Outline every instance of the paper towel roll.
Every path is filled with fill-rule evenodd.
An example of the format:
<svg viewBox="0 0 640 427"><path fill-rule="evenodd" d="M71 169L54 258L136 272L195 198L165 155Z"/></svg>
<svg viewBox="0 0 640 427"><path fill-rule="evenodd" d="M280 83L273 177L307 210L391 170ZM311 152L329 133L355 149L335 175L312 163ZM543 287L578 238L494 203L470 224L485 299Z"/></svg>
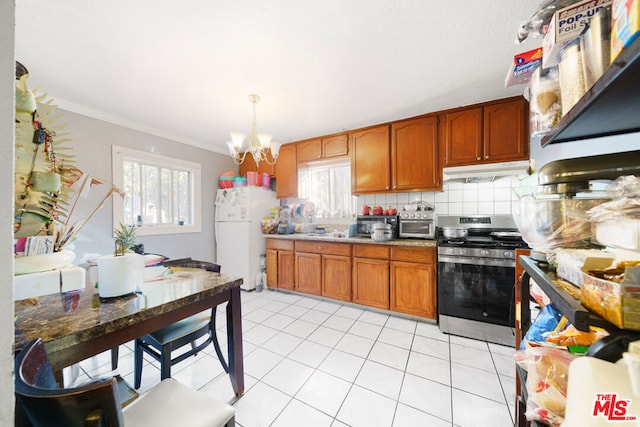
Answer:
<svg viewBox="0 0 640 427"><path fill-rule="evenodd" d="M98 290L100 297L104 298L115 297L133 293L138 288L142 281L144 264L143 257L134 253L129 253L122 256L115 256L113 255L101 257L97 260L98 270Z"/></svg>

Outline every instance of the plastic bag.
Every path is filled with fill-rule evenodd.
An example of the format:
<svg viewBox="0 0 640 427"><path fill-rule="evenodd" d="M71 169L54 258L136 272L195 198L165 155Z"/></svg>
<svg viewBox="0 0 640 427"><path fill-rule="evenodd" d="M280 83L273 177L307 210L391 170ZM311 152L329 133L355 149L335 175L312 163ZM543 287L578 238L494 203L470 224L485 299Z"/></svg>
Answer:
<svg viewBox="0 0 640 427"><path fill-rule="evenodd" d="M552 304L548 304L542 308L535 320L529 328L524 338L521 342L521 349L524 350L527 343L538 343L542 344L546 341L545 334L552 332L555 330L562 316Z"/></svg>
<svg viewBox="0 0 640 427"><path fill-rule="evenodd" d="M607 194L612 200L590 209L587 212L592 222L599 222L621 218L626 218L635 219L640 218L640 178L632 175L627 176L622 176L613 181L607 189Z"/></svg>
<svg viewBox="0 0 640 427"><path fill-rule="evenodd" d="M539 7L529 19L529 20L521 24L517 34L517 43L521 43L530 35L537 37L542 37L544 34L547 26L551 20L554 13L559 9L561 9L577 2L579 0L546 0L541 3Z"/></svg>
<svg viewBox="0 0 640 427"><path fill-rule="evenodd" d="M541 421L553 426L559 427L564 420L569 366L574 356L565 350L547 347L536 347L517 351L515 357L516 364L527 372L526 378L527 402L525 415L528 421Z"/></svg>

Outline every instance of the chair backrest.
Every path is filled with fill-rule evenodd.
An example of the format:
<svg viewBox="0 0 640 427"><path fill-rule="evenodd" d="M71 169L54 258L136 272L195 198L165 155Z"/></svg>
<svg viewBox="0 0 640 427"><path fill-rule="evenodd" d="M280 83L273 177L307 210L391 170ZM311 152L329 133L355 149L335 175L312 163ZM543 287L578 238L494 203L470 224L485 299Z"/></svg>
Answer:
<svg viewBox="0 0 640 427"><path fill-rule="evenodd" d="M174 267L195 268L204 269L211 272L220 272L221 266L215 263L203 261L193 260L190 258L185 258L181 259L165 261L162 264L166 267Z"/></svg>
<svg viewBox="0 0 640 427"><path fill-rule="evenodd" d="M117 382L115 378L104 379L76 388L60 388L56 382L42 340L36 339L27 344L15 359L15 394L18 405L33 427L48 426L74 427L91 426L118 427L123 426L123 419L118 396ZM20 419L16 416L16 426Z"/></svg>

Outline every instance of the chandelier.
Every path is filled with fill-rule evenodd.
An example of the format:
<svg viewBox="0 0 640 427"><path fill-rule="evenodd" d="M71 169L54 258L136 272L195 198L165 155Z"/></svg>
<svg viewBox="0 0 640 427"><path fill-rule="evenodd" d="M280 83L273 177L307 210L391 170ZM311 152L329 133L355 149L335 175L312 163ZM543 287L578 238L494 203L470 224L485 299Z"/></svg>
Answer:
<svg viewBox="0 0 640 427"><path fill-rule="evenodd" d="M232 140L227 144L235 164L239 165L243 163L249 152L251 154L257 166L261 160L270 165L275 164L278 156L281 143L271 141L272 136L268 134L257 134L256 111L256 104L260 101L260 97L255 94L249 94L249 100L253 106L253 121L250 133L248 137L248 148L242 153L242 148L245 135L238 132L230 132ZM270 161L268 154L270 150L271 156Z"/></svg>

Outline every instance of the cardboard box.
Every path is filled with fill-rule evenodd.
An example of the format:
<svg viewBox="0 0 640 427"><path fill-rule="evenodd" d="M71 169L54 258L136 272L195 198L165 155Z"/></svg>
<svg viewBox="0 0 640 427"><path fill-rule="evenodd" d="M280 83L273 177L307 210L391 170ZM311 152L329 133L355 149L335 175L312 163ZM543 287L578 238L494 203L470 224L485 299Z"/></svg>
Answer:
<svg viewBox="0 0 640 427"><path fill-rule="evenodd" d="M614 0L612 3L612 16L611 49L611 63L618 56L620 52L634 40L640 33L640 0Z"/></svg>
<svg viewBox="0 0 640 427"><path fill-rule="evenodd" d="M611 4L611 0L585 0L559 10L554 13L542 42L543 54L542 66L546 68L557 65L559 60L559 52L568 42L578 37L591 18L603 7Z"/></svg>
<svg viewBox="0 0 640 427"><path fill-rule="evenodd" d="M583 277L581 285L581 303L587 308L620 328L635 330L640 330L640 266L626 268L624 278L621 283L600 279L590 275L587 271L594 269L588 258L583 267Z"/></svg>

